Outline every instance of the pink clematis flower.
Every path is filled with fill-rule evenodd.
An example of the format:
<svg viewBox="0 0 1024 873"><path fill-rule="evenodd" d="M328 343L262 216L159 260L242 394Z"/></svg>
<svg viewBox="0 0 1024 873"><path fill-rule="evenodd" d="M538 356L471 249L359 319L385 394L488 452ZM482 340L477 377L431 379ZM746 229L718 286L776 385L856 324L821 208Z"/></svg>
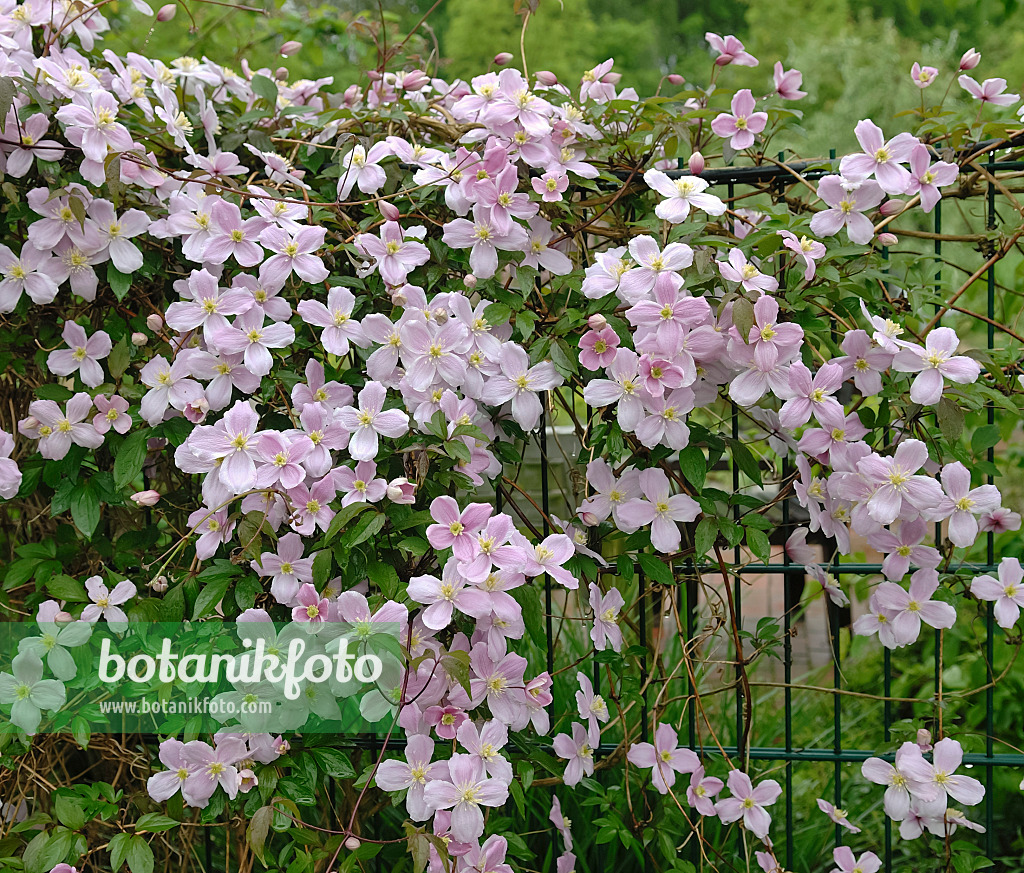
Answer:
<svg viewBox="0 0 1024 873"><path fill-rule="evenodd" d="M677 773L692 774L701 766L695 753L689 749L678 747L678 737L676 731L668 723L661 722L656 729L654 743L635 743L628 749L627 758L634 766L652 770L651 781L654 787L662 794L667 794L675 782Z"/></svg>
<svg viewBox="0 0 1024 873"><path fill-rule="evenodd" d="M426 263L430 257L430 252L424 244L414 239L407 239L400 225L395 221L384 221L379 237L368 233L359 234L355 237L354 244L372 263L373 268L378 270L385 283L392 286L399 286L405 283L409 272L416 267Z"/></svg>
<svg viewBox="0 0 1024 873"><path fill-rule="evenodd" d="M941 198L939 188L954 184L960 172L958 165L942 161L932 163L929 149L921 143L913 147L910 157L910 171L911 177L905 193L911 195L920 193L922 212L930 213Z"/></svg>
<svg viewBox="0 0 1024 873"><path fill-rule="evenodd" d="M195 741L186 744L183 754L184 758L194 769L184 784L182 792L193 806L205 808L219 785L231 799L235 797L240 786L240 779L237 768L233 766L247 756L247 750L244 741L236 738L226 738L218 742L215 749L205 742Z"/></svg>
<svg viewBox="0 0 1024 873"><path fill-rule="evenodd" d="M257 470L256 487L263 489L274 487L279 484L285 490L296 487L306 479L306 471L301 465L313 448L312 443L307 439L290 439L277 432L265 432L257 439L257 455L263 463Z"/></svg>
<svg viewBox="0 0 1024 873"><path fill-rule="evenodd" d="M563 778L566 787L575 787L582 779L584 775L593 775L594 769L593 748L589 739L587 731L581 724L573 722L572 727L572 736L562 733L555 736L553 740L553 750L557 756L568 761Z"/></svg>
<svg viewBox="0 0 1024 873"><path fill-rule="evenodd" d="M333 472L335 485L338 491L345 492L341 503L343 507L359 502L377 503L387 495L388 482L382 478L376 478L377 466L373 460L360 460L353 469L348 467L335 468Z"/></svg>
<svg viewBox="0 0 1024 873"><path fill-rule="evenodd" d="M968 384L977 380L981 370L980 364L972 358L955 354L960 342L955 330L945 327L938 327L928 333L924 347L904 341L896 341L900 348L893 360L893 368L899 372L918 373L911 386L910 397L913 402L930 406L938 403L941 398L945 379L960 384Z"/></svg>
<svg viewBox="0 0 1024 873"><path fill-rule="evenodd" d="M738 770L731 770L727 780L727 784L732 796L717 802L715 806L720 819L725 825L742 819L744 827L757 837L763 839L767 836L771 823L771 818L765 807L774 804L782 792L781 786L774 780L764 780L755 789L748 775Z"/></svg>
<svg viewBox="0 0 1024 873"><path fill-rule="evenodd" d="M664 471L656 467L641 471L639 478L639 486L644 498L632 500L620 509L620 515L624 522L635 529L650 524L652 545L661 553L672 553L678 549L681 539L681 534L677 522L693 522L700 513L700 508L696 501L687 495L670 495L670 481Z"/></svg>
<svg viewBox="0 0 1024 873"><path fill-rule="evenodd" d="M328 505L336 498L336 489L333 483L333 477L326 476L308 489L304 483L287 492L288 500L294 508L294 514L291 520L292 529L305 537L313 534L316 529L327 530L336 513Z"/></svg>
<svg viewBox="0 0 1024 873"><path fill-rule="evenodd" d="M594 371L611 365L615 359L620 341L617 333L611 327L607 326L600 330L589 330L581 339L579 345L581 350L579 359L582 366L589 370Z"/></svg>
<svg viewBox="0 0 1024 873"><path fill-rule="evenodd" d="M206 560L214 555L220 545L225 544L231 540L236 524L234 520L229 519L229 514L226 508L214 511L207 507L203 506L191 513L187 521L189 526L197 536L195 547L197 559L201 561Z"/></svg>
<svg viewBox="0 0 1024 873"><path fill-rule="evenodd" d="M891 458L884 458L875 452L857 462L857 470L877 488L868 500L867 509L871 517L880 524L888 525L900 518L911 520L938 507L944 496L938 482L928 476L915 474L928 460L927 448L923 442L909 438L900 444Z"/></svg>
<svg viewBox="0 0 1024 873"><path fill-rule="evenodd" d="M131 150L134 144L126 127L116 121L119 105L114 96L99 88L89 95L76 95L74 102L62 106L56 113L57 120L66 125L66 133L72 144L81 148L85 157L91 161L103 162L109 149L119 153Z"/></svg>
<svg viewBox="0 0 1024 873"><path fill-rule="evenodd" d="M356 460L372 460L376 458L379 448L379 436L394 438L402 437L408 430L408 416L404 411L396 409L388 410L383 409L386 398L386 389L381 383L371 381L365 385L358 395L359 407L345 406L337 414L338 421L352 433L348 448L352 458Z"/></svg>
<svg viewBox="0 0 1024 873"><path fill-rule="evenodd" d="M77 393L67 402L66 411L62 412L57 404L50 400L34 400L29 407L29 418L19 422L19 432L28 437L39 440L38 450L45 459L58 460L66 456L72 444L94 449L103 444L104 438L86 419L92 408L92 400L86 392Z"/></svg>
<svg viewBox="0 0 1024 873"><path fill-rule="evenodd" d="M749 89L741 89L733 96L731 104L731 113L721 113L711 123L712 130L718 136L728 140L731 148L738 151L751 147L755 140L755 135L763 131L769 119L766 112L755 112L756 103Z"/></svg>
<svg viewBox="0 0 1024 873"><path fill-rule="evenodd" d="M498 363L502 371L488 380L484 388L482 400L489 405L498 406L510 400L513 419L527 432L537 427L543 408L538 393L555 387L563 381L551 362L543 361L531 367L527 353L518 345L508 343L503 345Z"/></svg>
<svg viewBox="0 0 1024 873"><path fill-rule="evenodd" d="M543 202L554 202L561 201L563 193L567 190L569 182L568 174L562 170L547 172L539 177L531 178L531 184L535 192L542 195Z"/></svg>
<svg viewBox="0 0 1024 873"><path fill-rule="evenodd" d="M632 305L645 298L654 288L660 276L664 273L676 272L692 265L694 256L692 248L684 243L671 243L662 250L654 238L645 234L632 239L629 244L629 252L636 264L621 275L619 281L619 294L621 298Z"/></svg>
<svg viewBox="0 0 1024 873"><path fill-rule="evenodd" d="M901 647L916 641L920 633L922 622L936 629L947 629L952 627L956 620L956 610L948 604L930 599L939 584L937 570L921 569L912 574L909 592L896 583L883 581L875 591L877 603L883 608L891 611L895 614L892 620L895 647Z"/></svg>
<svg viewBox="0 0 1024 873"><path fill-rule="evenodd" d="M217 424L207 428L196 429L189 437L189 444L194 448L209 454L213 458L223 459L220 469L220 481L237 495L256 485L256 460L260 458L259 450L260 438L258 431L259 417L248 402L238 400Z"/></svg>
<svg viewBox="0 0 1024 873"><path fill-rule="evenodd" d="M810 371L802 362L796 361L791 365L789 373L789 385L793 396L784 403L779 416L780 424L787 429L794 429L806 423L812 416L821 423L829 413L842 417L843 407L832 395L841 387L844 380L843 367L835 362L825 363L812 378Z"/></svg>
<svg viewBox="0 0 1024 873"><path fill-rule="evenodd" d="M862 829L849 822L846 811L823 799L819 798L817 800L818 808L827 815L832 822L845 828L851 833L860 833Z"/></svg>
<svg viewBox="0 0 1024 873"><path fill-rule="evenodd" d="M930 66L923 66L918 62L914 62L911 71L911 79L914 85L920 89L926 88L933 83L938 74L938 69Z"/></svg>
<svg viewBox="0 0 1024 873"><path fill-rule="evenodd" d="M279 227L268 227L261 232L259 238L261 245L274 253L260 266L260 280L268 284L283 283L293 273L305 282L316 284L323 282L329 274L321 259L314 254L323 247L326 234L326 228L303 226L293 235Z"/></svg>
<svg viewBox="0 0 1024 873"><path fill-rule="evenodd" d="M777 95L785 100L798 100L808 95L800 89L802 82L802 73L798 70L794 69L786 71L781 62L775 62L773 78Z"/></svg>
<svg viewBox="0 0 1024 873"><path fill-rule="evenodd" d="M866 179L873 175L881 189L889 194L904 194L910 182L910 174L902 164L909 161L912 150L919 141L912 134L904 132L886 141L880 128L869 120L861 120L854 130L864 152L843 157L840 163L840 174L850 180Z"/></svg>
<svg viewBox="0 0 1024 873"><path fill-rule="evenodd" d="M892 364L893 354L879 347L873 345L871 339L865 331L859 329L846 332L841 348L846 354L842 357L834 359L833 362L843 367L845 379L852 377L857 388L863 395L870 396L880 393L882 389L881 375Z"/></svg>
<svg viewBox="0 0 1024 873"><path fill-rule="evenodd" d="M465 614L477 617L487 615L490 610L489 598L485 593L474 587L467 587L467 580L459 573L457 561L451 560L444 565L441 579L428 575L411 577L408 586L408 595L413 601L427 605L421 616L424 625L431 630L442 630L450 625L456 609Z"/></svg>
<svg viewBox="0 0 1024 873"><path fill-rule="evenodd" d="M270 350L290 347L295 342L295 332L292 326L284 322L264 324L264 311L258 307L252 307L237 318L232 326L217 329L213 335L213 340L218 349L225 354L241 354L246 369L257 377L269 374L273 366L273 357Z"/></svg>
<svg viewBox="0 0 1024 873"><path fill-rule="evenodd" d="M975 516L997 509L1000 505L1001 497L999 491L994 485L986 484L970 489L971 473L961 462L954 462L944 466L941 473L941 479L947 497L935 512L949 517L948 537L955 546L968 549L974 543L978 535L978 522Z"/></svg>
<svg viewBox="0 0 1024 873"><path fill-rule="evenodd" d="M308 624L312 630L319 629L327 619L329 610L329 601L325 598L320 597L315 587L308 582L300 586L295 598L297 602L292 611L292 621Z"/></svg>
<svg viewBox="0 0 1024 873"><path fill-rule="evenodd" d="M997 624L1004 629L1010 629L1017 622L1021 608L1024 608L1024 570L1019 559L1006 557L1001 560L998 569L998 579L986 574L977 577L971 582L970 592L980 600L994 602L993 613Z"/></svg>
<svg viewBox="0 0 1024 873"><path fill-rule="evenodd" d="M869 758L862 763L862 775L873 783L887 786L883 799L883 809L892 820L899 821L905 819L910 811L912 798L927 803L935 801L938 795L936 788L930 781L934 771L925 760L918 745L912 742L904 742L896 753L894 765L876 757Z"/></svg>
<svg viewBox="0 0 1024 873"><path fill-rule="evenodd" d="M98 361L108 356L112 348L110 337L105 331L100 330L87 337L85 329L74 321L68 320L64 325L62 336L69 349L52 351L47 358L47 365L52 373L65 377L78 371L83 384L89 387L95 387L101 384L104 378L103 371Z"/></svg>
<svg viewBox="0 0 1024 873"><path fill-rule="evenodd" d="M819 180L818 195L829 208L820 211L811 218L810 231L820 236L832 236L845 226L851 242L864 246L870 242L874 233L874 226L864 213L878 205L884 197L884 192L878 183L872 180L852 182L838 175L830 175Z"/></svg>
<svg viewBox="0 0 1024 873"><path fill-rule="evenodd" d="M617 588L611 588L606 594L602 594L601 589L592 581L589 586L589 602L594 615L594 625L589 633L597 651L610 648L617 652L621 649L623 639L621 630L618 625L619 612L625 603L623 596Z"/></svg>
<svg viewBox="0 0 1024 873"><path fill-rule="evenodd" d="M425 801L425 790L428 784L436 780L443 780L448 774L448 765L446 761L431 762L434 750L434 742L423 733L409 737L406 747L406 761L386 760L379 765L374 776L377 786L386 791L407 791L405 802L410 818L415 821L425 821L431 817L433 810Z"/></svg>
<svg viewBox="0 0 1024 873"><path fill-rule="evenodd" d="M93 400L98 413L92 419L93 426L98 433L106 434L112 427L117 433L124 434L131 428L133 418L128 414L129 404L127 400L115 394L108 399L105 395L99 394Z"/></svg>
<svg viewBox="0 0 1024 873"><path fill-rule="evenodd" d="M493 510L489 504L479 503L469 503L461 513L454 498L447 496L440 496L433 500L430 507L431 515L435 523L427 527L427 539L435 549L451 548L458 561L471 561L474 555L475 535L483 529Z"/></svg>
<svg viewBox="0 0 1024 873"><path fill-rule="evenodd" d="M823 257L827 251L825 245L815 240L802 235L799 239L792 232L785 230L779 230L778 234L783 237L785 247L796 254L804 262L804 281L809 281L814 277L816 270L816 261Z"/></svg>
<svg viewBox="0 0 1024 873"><path fill-rule="evenodd" d="M517 532L512 532L511 543L520 550L523 557L521 572L530 577L547 574L555 581L572 590L578 589L579 581L563 566L575 553L575 547L572 540L564 534L552 534L536 545L531 545L527 539Z"/></svg>
<svg viewBox="0 0 1024 873"><path fill-rule="evenodd" d="M12 312L25 292L34 303L42 304L51 303L56 296L61 279L62 268L61 261L29 244L24 245L17 257L8 246L0 244L0 313ZM65 272L63 278L71 274Z"/></svg>
<svg viewBox="0 0 1024 873"><path fill-rule="evenodd" d="M741 41L733 35L722 36L708 31L704 36L712 50L719 53L715 60L715 65L722 66L733 64L740 66L758 66L758 60L746 51Z"/></svg>
<svg viewBox="0 0 1024 873"><path fill-rule="evenodd" d="M889 581L900 581L909 571L911 564L927 569L935 569L941 561L941 555L935 548L921 544L927 534L928 525L924 517L912 520L900 522L898 527L887 530L882 528L868 535L867 540L870 546L886 555L882 565L882 571Z"/></svg>
<svg viewBox="0 0 1024 873"><path fill-rule="evenodd" d="M494 807L503 805L508 798L508 785L500 780L487 777L480 757L455 753L448 761L449 779L439 778L429 782L424 791L424 804L431 810L451 809L451 836L457 840L468 842L477 840L483 834L484 824L481 806Z"/></svg>
<svg viewBox="0 0 1024 873"><path fill-rule="evenodd" d="M1014 104L1020 99L1018 95L1013 93L1003 93L1007 86L1006 80L1002 78L989 78L980 84L971 77L965 74L958 77L958 82L962 88L968 92L974 99L979 101L983 104L990 104L1000 106L1008 106Z"/></svg>
<svg viewBox="0 0 1024 873"><path fill-rule="evenodd" d="M644 180L650 187L666 198L655 207L655 213L658 217L675 224L685 221L692 208L700 209L710 215L716 216L724 214L726 207L724 202L715 195L705 193L709 185L707 181L696 176L690 176L672 179L663 171L655 169L644 172Z"/></svg>
<svg viewBox="0 0 1024 873"><path fill-rule="evenodd" d="M707 777L703 766L698 765L692 772L690 783L686 791L687 803L705 817L716 815L715 805L712 799L723 789L724 783L716 777Z"/></svg>
<svg viewBox="0 0 1024 873"><path fill-rule="evenodd" d="M321 342L327 352L340 356L348 354L351 343L361 347L366 344L360 323L351 317L356 298L348 288L339 287L329 290L327 305L315 300L304 300L299 303L296 311L305 323L325 328L321 336Z"/></svg>
<svg viewBox="0 0 1024 873"><path fill-rule="evenodd" d="M289 532L279 539L277 553L263 552L258 560L253 560L250 564L253 570L262 576L271 576L271 594L281 605L292 606L301 584L312 583L313 577L312 573L313 557L303 558L304 551L301 537L297 533Z"/></svg>
<svg viewBox="0 0 1024 873"><path fill-rule="evenodd" d="M136 595L137 591L136 586L128 580L121 581L111 590L104 584L100 576L93 576L86 580L85 584L86 590L92 602L84 607L81 614L81 620L89 622L95 622L101 617L108 622L123 624L127 622L128 618L121 606Z"/></svg>
<svg viewBox="0 0 1024 873"><path fill-rule="evenodd" d="M856 857L848 846L841 846L833 849L833 858L836 865L830 873L878 873L882 865L882 861L873 851L867 851Z"/></svg>

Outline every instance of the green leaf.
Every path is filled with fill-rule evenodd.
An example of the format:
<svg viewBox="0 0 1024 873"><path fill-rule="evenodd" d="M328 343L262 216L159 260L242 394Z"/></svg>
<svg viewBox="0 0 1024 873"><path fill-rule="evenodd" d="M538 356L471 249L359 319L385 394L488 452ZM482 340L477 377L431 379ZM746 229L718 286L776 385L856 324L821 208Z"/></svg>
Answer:
<svg viewBox="0 0 1024 873"><path fill-rule="evenodd" d="M367 567L366 573L370 580L380 588L381 592L387 599L392 600L396 599L399 593L400 581L398 574L395 568L389 564L381 563L376 563Z"/></svg>
<svg viewBox="0 0 1024 873"><path fill-rule="evenodd" d="M982 455L987 449L992 448L1000 442L1001 438L1000 429L998 425L992 424L978 428L974 433L971 440L971 446L972 452L976 455Z"/></svg>
<svg viewBox="0 0 1024 873"><path fill-rule="evenodd" d="M312 756L322 771L331 777L343 779L350 779L356 776L355 770L347 755L339 750L330 748L317 748L310 751Z"/></svg>
<svg viewBox="0 0 1024 873"><path fill-rule="evenodd" d="M685 477L698 491L703 489L706 480L707 464L703 451L698 446L689 446L680 452L679 459L680 469Z"/></svg>
<svg viewBox="0 0 1024 873"><path fill-rule="evenodd" d="M628 555L620 555L616 560L616 567L620 578L627 582L631 582L635 574L634 569L634 560Z"/></svg>
<svg viewBox="0 0 1024 873"><path fill-rule="evenodd" d="M752 304L745 298L741 297L734 300L732 310L732 321L744 343L746 343L749 333L755 322L754 312Z"/></svg>
<svg viewBox="0 0 1024 873"><path fill-rule="evenodd" d="M132 278L130 274L122 273L110 262L107 268L107 280L113 292L119 301L123 301L130 290L132 282Z"/></svg>
<svg viewBox="0 0 1024 873"><path fill-rule="evenodd" d="M108 369L112 377L116 379L121 377L127 370L130 360L130 348L125 337L122 337L114 346L107 360Z"/></svg>
<svg viewBox="0 0 1024 873"><path fill-rule="evenodd" d="M113 473L115 487L120 490L125 488L141 474L147 455L147 442L150 434L148 430L140 430L129 435L124 441L116 454Z"/></svg>
<svg viewBox="0 0 1024 873"><path fill-rule="evenodd" d="M56 599L72 602L87 602L89 598L83 584L79 581L69 576L62 574L53 575L47 582L45 586L48 593Z"/></svg>
<svg viewBox="0 0 1024 873"><path fill-rule="evenodd" d="M936 411L939 427L944 437L951 443L956 442L963 433L965 420L964 413L961 407L954 401L944 396L940 399Z"/></svg>
<svg viewBox="0 0 1024 873"><path fill-rule="evenodd" d="M274 815L274 808L270 806L263 806L252 817L246 832L246 841L249 847L262 863L266 864L264 856L264 847Z"/></svg>
<svg viewBox="0 0 1024 873"><path fill-rule="evenodd" d="M168 816L158 813L149 813L142 816L135 824L136 833L144 831L153 833L166 831L179 826L180 822Z"/></svg>
<svg viewBox="0 0 1024 873"><path fill-rule="evenodd" d="M267 77L262 75L255 75L251 81L252 91L272 106L276 107L279 92L277 86L274 81Z"/></svg>
<svg viewBox="0 0 1024 873"><path fill-rule="evenodd" d="M656 557L651 555L641 553L636 557L643 573L651 580L662 585L673 585L675 581L671 569L662 561Z"/></svg>
<svg viewBox="0 0 1024 873"><path fill-rule="evenodd" d="M110 841L108 845L108 850L110 854L110 868L112 873L116 873L121 867L126 859L132 837L129 833L118 833Z"/></svg>
<svg viewBox="0 0 1024 873"><path fill-rule="evenodd" d="M231 582L231 578L222 577L204 585L196 599L191 620L196 621L214 613L216 606L224 597Z"/></svg>
<svg viewBox="0 0 1024 873"><path fill-rule="evenodd" d="M333 556L330 550L321 550L315 556L312 567L313 583L314 587L321 590L328 580L333 563Z"/></svg>
<svg viewBox="0 0 1024 873"><path fill-rule="evenodd" d="M8 76L0 77L0 132L4 132L7 116L13 104L14 99L19 90L12 78Z"/></svg>
<svg viewBox="0 0 1024 873"><path fill-rule="evenodd" d="M468 652L456 650L442 655L440 659L441 665L447 674L458 682L468 694L472 694L470 686L470 661Z"/></svg>
<svg viewBox="0 0 1024 873"><path fill-rule="evenodd" d="M59 794L54 799L54 814L59 822L75 832L85 825L87 818L80 799Z"/></svg>
<svg viewBox="0 0 1024 873"><path fill-rule="evenodd" d="M747 527L746 532L746 542L752 553L760 559L766 564L770 562L770 543L768 535L764 531L751 527Z"/></svg>
<svg viewBox="0 0 1024 873"><path fill-rule="evenodd" d="M130 841L127 852L127 861L131 873L153 873L154 865L154 853L146 841L142 836L133 836Z"/></svg>
<svg viewBox="0 0 1024 873"><path fill-rule="evenodd" d="M757 460L747 447L741 441L734 439L729 439L728 442L732 451L734 461L741 471L759 486L763 486L760 469Z"/></svg>
<svg viewBox="0 0 1024 873"><path fill-rule="evenodd" d="M76 485L71 494L70 505L70 512L75 525L86 539L90 539L98 526L100 518L100 500L98 492L91 480Z"/></svg>
<svg viewBox="0 0 1024 873"><path fill-rule="evenodd" d="M697 527L695 534L695 549L696 555L699 559L711 551L718 536L718 528L717 519L713 518L705 518L700 521Z"/></svg>
<svg viewBox="0 0 1024 873"><path fill-rule="evenodd" d="M345 532L339 540L342 544L351 548L375 536L383 527L387 517L380 512L369 515L364 515L351 530Z"/></svg>

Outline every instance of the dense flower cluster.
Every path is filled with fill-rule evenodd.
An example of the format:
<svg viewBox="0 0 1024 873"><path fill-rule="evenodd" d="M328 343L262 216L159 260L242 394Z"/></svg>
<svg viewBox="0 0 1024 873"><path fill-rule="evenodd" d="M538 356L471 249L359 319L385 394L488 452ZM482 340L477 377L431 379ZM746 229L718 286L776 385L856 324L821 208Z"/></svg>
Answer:
<svg viewBox="0 0 1024 873"><path fill-rule="evenodd" d="M399 627L407 661L384 705L408 738L404 756L378 760L371 779L438 837L460 871L507 871L505 837L486 835L488 810L505 804L515 777L508 752L514 733L550 733L553 678L516 651L528 628L516 592L544 577L580 595L594 652L622 652L625 599L609 573L584 578L579 567L606 565L595 542L618 531L670 559L693 549L695 524L717 517L715 501L672 463L682 450L707 447L704 413L736 404L780 463L794 464L793 490L809 521L788 534L787 550L838 604L850 601L806 539L817 533L844 556L858 537L884 556L884 576L853 629L892 649L913 644L926 627L950 629L958 612L944 597L952 548L969 549L982 532L1020 527L993 484L973 484L971 469L925 440L917 418L887 419L888 439L880 439L876 398L906 395L919 418L983 378L981 364L950 326L909 329L863 301L832 351L795 318L790 290L807 289L843 258L840 231L858 248L877 245L879 216L933 208L960 170L910 132L889 137L869 119L855 129L862 151L845 156L818 185L814 215L785 224L734 211L702 180L703 157L683 172L665 155L638 172L657 218L621 245L608 245L573 225L572 200L609 169L600 145L630 124L610 60L586 74L578 88L508 68L453 83L408 71L333 94L330 81L286 83L267 70L236 73L207 59L159 60L93 51L106 23L96 6L59 22L48 4L30 1L0 11L1 71L21 84L6 115L0 165L15 180L61 162L63 185L34 184L25 195L26 240L0 247L0 313L57 303L69 311L44 365L68 390L66 399L32 399L16 428L27 445L52 462L152 428L150 467L196 482L200 497L187 507L187 536L198 566L253 542L241 529L251 517L275 545L248 558L268 597L244 620L288 619L313 635L327 622ZM552 394L568 383L582 389L582 409L629 449L592 446L585 497L555 533L520 530L514 515L473 499L473 490L500 483L508 445L540 427ZM627 758L661 795L675 791L697 815L741 826L763 845L756 858L764 871L780 870L769 835L780 784L694 754L664 720L647 743L626 732ZM64 684L75 676L62 654L95 621L125 624L133 583L96 576L77 620L53 599L39 609L47 645L30 647L0 679L0 702L28 735L65 702ZM985 793L977 780L958 774L962 747L948 736L927 747L904 743L892 764L875 757L864 763L864 778L885 786L885 809L906 839L976 826L948 804L976 805ZM202 808L219 789L231 800L257 786L256 766L288 758L289 739L227 728L210 743L165 738L148 794ZM391 592L317 576L318 559L363 508L386 520L409 505L421 507L422 546ZM581 670L573 715L550 740L571 789L593 774L601 740L626 723ZM802 98L800 73L780 66L766 98L741 89L710 123L712 146L734 154L754 147L780 101ZM171 297L131 338L136 367L114 366L116 336L95 326L100 300L150 280L165 261L176 264ZM1021 565L1005 558L996 578L979 574L969 589L1009 629L1024 605ZM228 148L221 123L247 113L268 120L282 152L255 146ZM348 122L391 106L434 123L383 136ZM14 498L23 484L11 434L0 432L0 497ZM707 35L718 66L758 64L735 38ZM327 187L298 165L319 149L340 155ZM979 85L964 74L959 82L977 101L1009 105L995 79ZM555 800L552 818L564 841L558 870L573 869L572 836ZM450 459L443 484L415 474L416 457ZM869 871L878 858L839 848L835 869ZM133 495L139 506L160 506L158 486ZM831 820L856 832L843 811L820 800ZM915 67L914 83L927 88L937 71ZM430 870L445 869L437 843L430 842ZM181 422L173 447L156 429ZM708 94L679 101L699 114ZM336 225L339 207L362 215ZM424 203L443 219L422 224Z"/></svg>

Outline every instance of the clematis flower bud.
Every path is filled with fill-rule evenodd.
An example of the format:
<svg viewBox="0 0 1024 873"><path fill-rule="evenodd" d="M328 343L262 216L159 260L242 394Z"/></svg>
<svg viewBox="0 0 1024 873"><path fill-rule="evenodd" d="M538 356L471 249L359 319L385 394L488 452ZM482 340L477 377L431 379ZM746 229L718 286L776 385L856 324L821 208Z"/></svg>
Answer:
<svg viewBox="0 0 1024 873"><path fill-rule="evenodd" d="M474 274L470 273L463 278L463 282L464 286L468 289L472 289L476 287L478 281L476 276Z"/></svg>
<svg viewBox="0 0 1024 873"><path fill-rule="evenodd" d="M163 316L157 313L154 313L146 317L146 324L149 329L153 331L159 331L164 326Z"/></svg>
<svg viewBox="0 0 1024 873"><path fill-rule="evenodd" d="M607 320L605 316L601 314L593 314L588 319L588 325L591 329L599 331L603 329L607 324Z"/></svg>
<svg viewBox="0 0 1024 873"><path fill-rule="evenodd" d="M676 74L670 74L666 77L668 82L674 86L680 86L685 83L685 79L682 75Z"/></svg>
<svg viewBox="0 0 1024 873"><path fill-rule="evenodd" d="M981 54L972 47L965 52L960 59L959 68L960 71L965 71L973 69L979 65Z"/></svg>
<svg viewBox="0 0 1024 873"><path fill-rule="evenodd" d="M387 492L387 497L392 503L410 505L415 502L415 495L416 485L412 483L405 477L399 477L392 480L388 483Z"/></svg>
<svg viewBox="0 0 1024 873"><path fill-rule="evenodd" d="M173 3L162 6L156 14L156 20L160 22L166 22L171 20L175 17L177 10L177 5Z"/></svg>
<svg viewBox="0 0 1024 873"><path fill-rule="evenodd" d="M291 40L282 44L280 48L280 53L282 57L289 57L294 55L300 51L302 47L302 42Z"/></svg>
<svg viewBox="0 0 1024 873"><path fill-rule="evenodd" d="M547 71L539 71L534 75L539 83L548 87L556 85L558 82L557 76L553 72Z"/></svg>
<svg viewBox="0 0 1024 873"><path fill-rule="evenodd" d="M879 244L885 246L892 246L898 243L898 237L894 234L890 232L884 232L878 235L878 240Z"/></svg>
<svg viewBox="0 0 1024 873"><path fill-rule="evenodd" d="M139 347L144 346L148 343L149 339L147 334L140 332L133 332L131 336L131 341L133 345Z"/></svg>
<svg viewBox="0 0 1024 873"><path fill-rule="evenodd" d="M168 589L169 585L167 577L163 575L161 575L147 583L147 586L156 593L163 593Z"/></svg>
<svg viewBox="0 0 1024 873"><path fill-rule="evenodd" d="M930 731L922 728L917 731L916 741L922 752L928 752L933 748L932 743L932 736Z"/></svg>
<svg viewBox="0 0 1024 873"><path fill-rule="evenodd" d="M282 66L278 68L275 72L275 78L279 81L287 81L289 74L288 69Z"/></svg>
<svg viewBox="0 0 1024 873"><path fill-rule="evenodd" d="M379 209L383 217L389 221L398 221L401 216L401 212L395 205L390 202L382 199L379 203Z"/></svg>
<svg viewBox="0 0 1024 873"><path fill-rule="evenodd" d="M402 307L407 306L408 299L403 286L392 291L391 296L392 305Z"/></svg>
<svg viewBox="0 0 1024 873"><path fill-rule="evenodd" d="M495 65L502 66L507 64L513 60L514 56L508 52L500 52L494 56L493 62Z"/></svg>
<svg viewBox="0 0 1024 873"><path fill-rule="evenodd" d="M897 199L888 199L881 205L879 210L882 215L886 217L896 215L903 211L906 205L904 201Z"/></svg>
<svg viewBox="0 0 1024 873"><path fill-rule="evenodd" d="M59 610L54 616L54 622L58 624L68 624L74 620L73 616L65 610Z"/></svg>
<svg viewBox="0 0 1024 873"><path fill-rule="evenodd" d="M595 526L601 522L597 515L591 512L582 511L578 516L580 520L585 526L590 527Z"/></svg>
<svg viewBox="0 0 1024 873"><path fill-rule="evenodd" d="M396 86L404 90L411 91L415 91L419 90L429 83L429 78L422 70L414 70L399 77Z"/></svg>
<svg viewBox="0 0 1024 873"><path fill-rule="evenodd" d="M131 499L140 507L150 507L155 505L160 499L161 495L158 491L150 489L138 492L131 495Z"/></svg>
<svg viewBox="0 0 1024 873"><path fill-rule="evenodd" d="M353 851L359 848L361 844L359 839L353 836L349 836L345 841L345 847L350 850Z"/></svg>
<svg viewBox="0 0 1024 873"><path fill-rule="evenodd" d="M688 162L688 166L692 174L699 175L705 170L705 160L701 152L697 151L690 155Z"/></svg>

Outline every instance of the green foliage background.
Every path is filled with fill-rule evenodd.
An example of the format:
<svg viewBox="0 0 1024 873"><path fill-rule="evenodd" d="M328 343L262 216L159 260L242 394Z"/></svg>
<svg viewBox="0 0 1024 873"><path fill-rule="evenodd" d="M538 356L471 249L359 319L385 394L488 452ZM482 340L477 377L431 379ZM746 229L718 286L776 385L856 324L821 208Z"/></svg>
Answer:
<svg viewBox="0 0 1024 873"><path fill-rule="evenodd" d="M1018 0L717 0L713 3L684 0L542 0L528 27L525 43L529 70L549 69L574 87L581 72L612 56L623 77L621 86L632 85L643 95L654 91L663 75L676 72L700 84L708 81L710 55L703 37L706 30L736 34L763 63L755 69L733 68L729 80L761 94L772 88L772 67L776 59L803 71L810 95L797 105L811 121L785 144L809 156L852 145L852 130L858 118L891 116L897 107L917 100L908 72L914 60L938 67L944 75L928 92L935 99L963 51L975 45L982 53L981 79L989 69L1007 77L1010 91L1024 88L1024 8ZM247 9L183 0L174 21L156 24L134 12L125 0L120 0L106 43L116 51L136 50L172 57L187 54L239 65L244 56L252 66L286 67L292 79L332 76L343 88L377 65L378 45L395 46L430 9L432 0L379 0L378 5L342 0L231 0ZM500 50L519 54L521 19L514 13L512 0L441 0L409 43L431 73L447 78L479 74ZM304 43L298 55L282 60L277 49L287 39ZM894 67L907 72L894 89L890 72Z"/></svg>

